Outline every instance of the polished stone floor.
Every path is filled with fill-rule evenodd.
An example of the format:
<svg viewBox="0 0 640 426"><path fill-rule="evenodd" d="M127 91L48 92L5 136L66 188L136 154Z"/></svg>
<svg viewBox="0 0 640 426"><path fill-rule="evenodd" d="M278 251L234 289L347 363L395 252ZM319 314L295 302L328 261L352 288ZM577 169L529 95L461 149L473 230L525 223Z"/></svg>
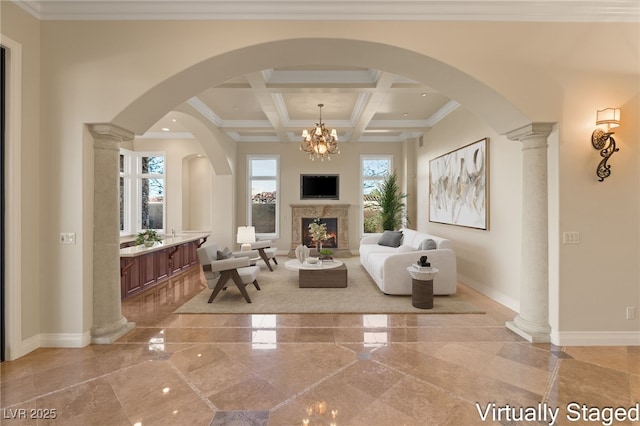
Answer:
<svg viewBox="0 0 640 426"><path fill-rule="evenodd" d="M138 326L113 345L93 345L80 349L39 349L18 360L1 364L0 424L5 425L37 424L92 425L320 425L324 426L429 425L548 425L555 407L559 409L555 425L601 425L608 415L604 407L623 407L630 416L640 397L640 347L558 347L546 344L531 345L504 328L504 322L513 319L515 313L462 285L459 291L470 301L485 310L486 314L448 315L413 314L377 315L292 315L176 315L171 312L204 287L198 267L156 289L123 303L123 314ZM628 418L613 425L638 424ZM522 414L525 421L515 421ZM585 420L582 412L592 416Z"/></svg>

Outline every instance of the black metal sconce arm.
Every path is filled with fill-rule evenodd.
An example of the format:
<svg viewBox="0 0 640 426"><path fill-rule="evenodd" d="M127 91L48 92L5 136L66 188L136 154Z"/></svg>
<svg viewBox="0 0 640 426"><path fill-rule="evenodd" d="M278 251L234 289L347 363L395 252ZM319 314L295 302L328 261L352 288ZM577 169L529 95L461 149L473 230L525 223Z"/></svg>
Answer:
<svg viewBox="0 0 640 426"><path fill-rule="evenodd" d="M611 165L607 164L608 159L616 152L620 150L616 147L615 140L611 135L615 132L605 132L601 129L597 128L592 135L592 144L595 149L600 150L600 154L603 158L597 166L596 172L600 182L603 182L605 178L609 177L611 173Z"/></svg>

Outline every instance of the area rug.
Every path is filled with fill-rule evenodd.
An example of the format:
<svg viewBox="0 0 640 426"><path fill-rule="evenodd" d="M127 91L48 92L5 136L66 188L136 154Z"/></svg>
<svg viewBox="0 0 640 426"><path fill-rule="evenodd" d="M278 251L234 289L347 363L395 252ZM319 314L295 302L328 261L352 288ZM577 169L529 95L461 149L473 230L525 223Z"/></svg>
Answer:
<svg viewBox="0 0 640 426"><path fill-rule="evenodd" d="M298 288L298 272L289 270L284 267L284 262L291 259L283 257L278 259L278 264L271 273L261 261L261 270L258 280L261 292L252 285L245 287L253 303L247 303L230 280L228 290L221 291L211 304L206 303L213 290L207 288L176 310L175 313L273 314L298 313L350 313L379 314L402 313L427 314L480 314L484 312L458 295L434 296L434 307L430 309L421 309L413 307L411 303L411 296L393 296L383 294L361 265L357 257L343 259L348 271L348 284L346 288Z"/></svg>

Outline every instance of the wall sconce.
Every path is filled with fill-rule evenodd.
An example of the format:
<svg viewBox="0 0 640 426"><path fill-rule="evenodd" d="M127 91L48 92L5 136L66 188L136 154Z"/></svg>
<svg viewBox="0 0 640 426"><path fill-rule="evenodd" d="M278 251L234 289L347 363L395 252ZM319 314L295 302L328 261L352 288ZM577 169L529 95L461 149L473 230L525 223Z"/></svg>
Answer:
<svg viewBox="0 0 640 426"><path fill-rule="evenodd" d="M609 130L620 125L620 109L616 108L608 108L597 111L596 126L606 126L606 131L599 127L594 130L591 140L594 148L600 150L600 154L603 158L598 165L596 172L600 182L603 182L605 178L609 177L611 173L611 166L607 164L608 159L616 152L620 150L616 146L615 141L611 135L615 134Z"/></svg>

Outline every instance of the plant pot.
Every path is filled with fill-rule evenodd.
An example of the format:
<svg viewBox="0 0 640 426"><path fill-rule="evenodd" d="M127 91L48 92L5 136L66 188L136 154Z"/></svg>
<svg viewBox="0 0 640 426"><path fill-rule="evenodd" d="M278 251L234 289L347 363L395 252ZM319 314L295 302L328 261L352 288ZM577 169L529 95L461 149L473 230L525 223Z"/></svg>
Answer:
<svg viewBox="0 0 640 426"><path fill-rule="evenodd" d="M146 241L143 243L145 247L151 247L156 243L153 241Z"/></svg>

